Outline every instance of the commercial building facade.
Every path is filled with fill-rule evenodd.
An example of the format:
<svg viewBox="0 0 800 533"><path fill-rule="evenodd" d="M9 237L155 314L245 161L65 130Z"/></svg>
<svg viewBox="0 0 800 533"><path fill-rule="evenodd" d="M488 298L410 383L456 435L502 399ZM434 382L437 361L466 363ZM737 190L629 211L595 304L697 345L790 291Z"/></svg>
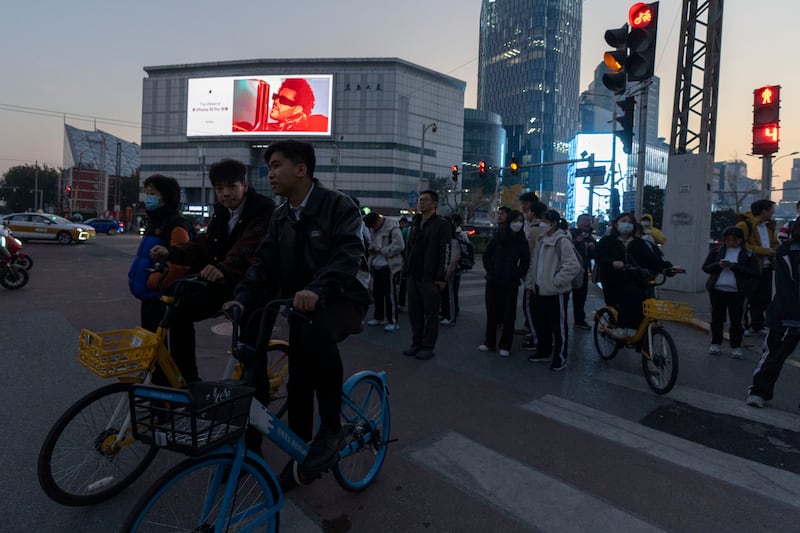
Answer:
<svg viewBox="0 0 800 533"><path fill-rule="evenodd" d="M208 165L225 157L243 161L249 167L249 182L260 192L270 194L263 151L274 140L292 138L310 141L315 146L317 158L316 176L326 186L336 188L359 198L362 204L386 214L396 214L410 205L419 190L427 187L433 178L449 177L452 165L462 161L465 82L396 58L355 58L347 59L266 59L145 67L147 77L143 80L141 170L143 178L158 172L175 177L183 187L186 202L194 208L214 203L206 176ZM313 86L316 98L313 113L326 117L326 127L319 131L281 130L268 115L270 107L283 100L277 93L286 79L305 78ZM241 119L249 112L253 120Z"/></svg>

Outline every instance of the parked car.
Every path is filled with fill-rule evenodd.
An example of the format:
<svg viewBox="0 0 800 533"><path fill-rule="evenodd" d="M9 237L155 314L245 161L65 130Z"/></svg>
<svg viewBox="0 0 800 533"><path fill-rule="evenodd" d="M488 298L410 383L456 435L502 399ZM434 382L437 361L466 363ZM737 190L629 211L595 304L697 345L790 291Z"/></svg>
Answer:
<svg viewBox="0 0 800 533"><path fill-rule="evenodd" d="M125 229L125 224L118 220L109 218L92 218L85 221L83 224L91 226L95 229L97 233L102 233L110 235L115 235L119 233L124 233Z"/></svg>
<svg viewBox="0 0 800 533"><path fill-rule="evenodd" d="M75 242L83 242L96 237L96 230L92 227L85 224L71 222L61 216L39 213L14 213L1 218L12 231L16 237L22 240L41 239L52 239L64 244Z"/></svg>

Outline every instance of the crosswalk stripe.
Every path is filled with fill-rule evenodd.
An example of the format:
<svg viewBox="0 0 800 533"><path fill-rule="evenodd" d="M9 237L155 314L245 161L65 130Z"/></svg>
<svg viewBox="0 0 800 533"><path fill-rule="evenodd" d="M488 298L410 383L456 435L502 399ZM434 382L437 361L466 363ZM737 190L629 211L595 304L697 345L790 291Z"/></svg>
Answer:
<svg viewBox="0 0 800 533"><path fill-rule="evenodd" d="M731 455L646 427L634 422L573 402L550 395L545 395L540 399L524 404L523 408L565 424L602 437L645 453L784 503L800 509L800 475Z"/></svg>
<svg viewBox="0 0 800 533"><path fill-rule="evenodd" d="M456 432L447 432L431 441L418 444L408 454L412 460L428 468L464 492L484 500L527 525L534 526L539 531L626 531L649 532L663 531L622 510L616 508L601 500L486 447Z"/></svg>
<svg viewBox="0 0 800 533"><path fill-rule="evenodd" d="M793 431L800 432L800 416L784 411L772 409L757 409L744 404L744 394L739 400L687 387L676 385L669 393L669 399L683 402L704 410L738 417ZM611 369L599 373L596 377L605 382L644 392L650 391L644 380L644 376Z"/></svg>

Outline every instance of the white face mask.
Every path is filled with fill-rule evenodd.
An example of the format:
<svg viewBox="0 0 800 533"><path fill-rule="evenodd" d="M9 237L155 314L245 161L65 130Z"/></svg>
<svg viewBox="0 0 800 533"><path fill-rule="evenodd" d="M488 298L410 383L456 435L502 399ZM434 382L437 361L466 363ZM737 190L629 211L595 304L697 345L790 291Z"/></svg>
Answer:
<svg viewBox="0 0 800 533"><path fill-rule="evenodd" d="M625 235L630 234L633 232L634 227L632 223L626 222L621 222L617 224L617 228L619 232L620 233Z"/></svg>
<svg viewBox="0 0 800 533"><path fill-rule="evenodd" d="M510 224L510 227L512 231L517 232L521 230L523 226L523 222L519 221L515 221Z"/></svg>
<svg viewBox="0 0 800 533"><path fill-rule="evenodd" d="M644 228L645 226L645 228L650 226L650 222L646 220L645 220L641 223Z"/></svg>

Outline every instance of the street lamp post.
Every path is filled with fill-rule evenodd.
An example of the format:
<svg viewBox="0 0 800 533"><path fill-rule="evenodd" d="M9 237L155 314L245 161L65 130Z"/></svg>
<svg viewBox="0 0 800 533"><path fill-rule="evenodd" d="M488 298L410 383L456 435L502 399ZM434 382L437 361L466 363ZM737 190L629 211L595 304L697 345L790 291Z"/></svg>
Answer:
<svg viewBox="0 0 800 533"><path fill-rule="evenodd" d="M773 159L771 154L762 155L762 193L769 199L771 199L772 181L772 171L774 163L783 158L800 154L800 151L795 151Z"/></svg>
<svg viewBox="0 0 800 533"><path fill-rule="evenodd" d="M436 133L437 129L437 124L435 122L428 124L423 124L422 129L422 133L420 155L420 167L417 188L417 199L421 190L423 178L424 160L425 138L427 130L431 128L432 133Z"/></svg>

